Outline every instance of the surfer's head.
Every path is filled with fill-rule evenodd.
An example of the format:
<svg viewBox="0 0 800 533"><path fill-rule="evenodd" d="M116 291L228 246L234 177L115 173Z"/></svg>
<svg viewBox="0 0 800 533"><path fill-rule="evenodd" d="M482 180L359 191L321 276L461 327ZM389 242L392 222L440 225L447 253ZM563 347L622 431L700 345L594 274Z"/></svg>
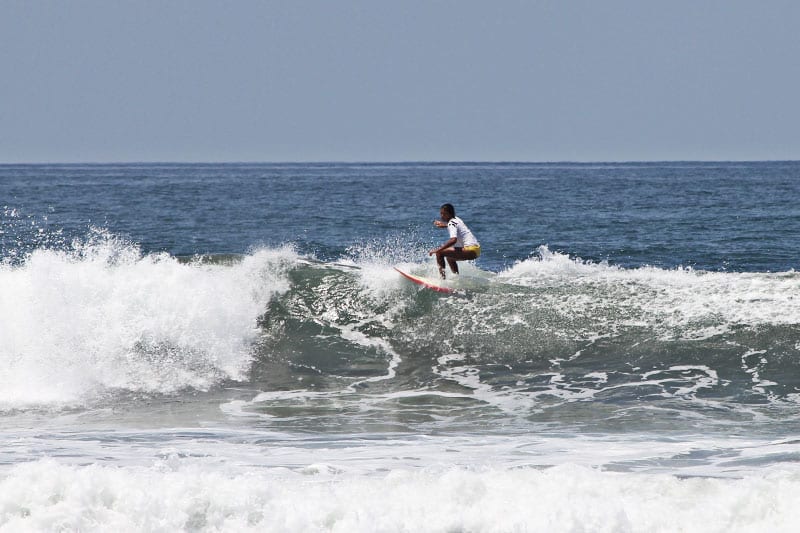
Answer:
<svg viewBox="0 0 800 533"><path fill-rule="evenodd" d="M453 205L449 203L441 205L440 211L441 217L446 221L451 219L455 217L455 209Z"/></svg>

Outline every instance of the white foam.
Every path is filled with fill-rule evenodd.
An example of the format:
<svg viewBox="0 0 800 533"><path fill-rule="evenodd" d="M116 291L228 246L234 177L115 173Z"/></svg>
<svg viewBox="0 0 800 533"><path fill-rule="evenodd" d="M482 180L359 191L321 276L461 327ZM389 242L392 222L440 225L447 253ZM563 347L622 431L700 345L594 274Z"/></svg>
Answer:
<svg viewBox="0 0 800 533"><path fill-rule="evenodd" d="M800 524L800 507L796 506L800 485L800 472L796 469L768 470L739 479L690 478L684 480L671 475L614 473L568 464L547 469L437 466L414 470L396 469L370 475L354 475L332 464L311 462L301 469L243 469L201 460L166 459L150 467L72 466L44 460L18 465L6 471L0 480L0 530L9 531L290 531L374 532L378 531L475 532L536 531L560 532L565 531L731 532L750 531L794 532Z"/></svg>
<svg viewBox="0 0 800 533"><path fill-rule="evenodd" d="M169 392L187 387L206 388L223 378L242 379L249 367L252 343L258 333L256 320L274 294L289 289L285 271L295 253L288 249L255 251L233 266L186 264L164 254L144 255L135 247L110 237L76 245L69 251L38 249L20 266L0 266L0 350L4 363L0 368L0 409L42 405L79 404L110 390Z"/></svg>
<svg viewBox="0 0 800 533"><path fill-rule="evenodd" d="M390 355L390 360L388 364L386 374L378 376L374 376L352 384L347 388L354 390L359 384L373 382L390 380L395 377L397 368L402 361L400 354L391 347L390 343L383 339L370 337L357 330L356 327L364 324L350 324L340 328L342 338L360 346L371 347Z"/></svg>
<svg viewBox="0 0 800 533"><path fill-rule="evenodd" d="M800 274L792 272L780 273L734 273L697 271L689 268L663 269L652 267L626 269L602 263L591 263L553 252L545 246L538 248L537 256L520 262L498 275L497 280L504 283L548 290L538 291L531 305L554 310L567 316L590 316L601 322L607 314L609 323L598 326L613 329L621 325L653 327L665 335L679 335L684 338L698 340L723 333L735 325L757 326L800 323L800 298L794 297L800 289Z"/></svg>

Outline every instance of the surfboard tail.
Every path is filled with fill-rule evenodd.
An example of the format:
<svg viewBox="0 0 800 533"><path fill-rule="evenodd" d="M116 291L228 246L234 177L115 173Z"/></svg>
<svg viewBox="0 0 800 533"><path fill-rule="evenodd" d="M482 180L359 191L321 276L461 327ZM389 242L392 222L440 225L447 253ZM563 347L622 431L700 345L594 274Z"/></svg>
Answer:
<svg viewBox="0 0 800 533"><path fill-rule="evenodd" d="M440 281L438 282L429 278L414 275L403 271L396 267L394 267L395 270L408 280L424 288L437 292L447 294L452 294L456 292L456 289L442 285Z"/></svg>

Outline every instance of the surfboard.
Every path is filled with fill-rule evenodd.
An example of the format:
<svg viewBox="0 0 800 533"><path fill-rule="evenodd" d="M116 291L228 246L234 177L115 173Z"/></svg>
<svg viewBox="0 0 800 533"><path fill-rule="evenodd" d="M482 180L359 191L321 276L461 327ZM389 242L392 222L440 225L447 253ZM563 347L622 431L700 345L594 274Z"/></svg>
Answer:
<svg viewBox="0 0 800 533"><path fill-rule="evenodd" d="M456 289L443 285L444 280L434 280L426 277L414 275L403 271L395 267L394 269L404 277L414 283L424 288L432 290L439 293L452 294L457 292Z"/></svg>

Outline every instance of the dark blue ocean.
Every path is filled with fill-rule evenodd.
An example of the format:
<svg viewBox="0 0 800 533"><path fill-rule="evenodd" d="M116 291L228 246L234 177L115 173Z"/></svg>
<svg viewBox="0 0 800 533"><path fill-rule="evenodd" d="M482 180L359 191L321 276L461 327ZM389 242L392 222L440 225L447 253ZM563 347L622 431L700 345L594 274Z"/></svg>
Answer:
<svg viewBox="0 0 800 533"><path fill-rule="evenodd" d="M501 163L0 165L0 531L796 531L800 524L800 260L800 162L661 163ZM437 268L426 252L448 238L431 223L448 201L481 241L482 255L449 281L459 293L444 296L406 282L393 268L433 277Z"/></svg>
<svg viewBox="0 0 800 533"><path fill-rule="evenodd" d="M796 267L800 251L799 162L761 163L495 164L445 163L413 164L201 164L0 166L2 201L4 209L3 258L52 238L55 230L65 239L85 236L89 227L102 228L134 241L146 253L165 251L174 255L246 253L255 247L291 244L300 252L325 260L341 258L367 241L401 247L400 254L420 242L437 242L428 220L438 215L439 204L450 201L485 243L481 266L496 272L532 255L541 244L569 256L631 268L654 266L666 268L687 267L713 271L785 271ZM40 236L19 226L32 226L47 233Z"/></svg>

